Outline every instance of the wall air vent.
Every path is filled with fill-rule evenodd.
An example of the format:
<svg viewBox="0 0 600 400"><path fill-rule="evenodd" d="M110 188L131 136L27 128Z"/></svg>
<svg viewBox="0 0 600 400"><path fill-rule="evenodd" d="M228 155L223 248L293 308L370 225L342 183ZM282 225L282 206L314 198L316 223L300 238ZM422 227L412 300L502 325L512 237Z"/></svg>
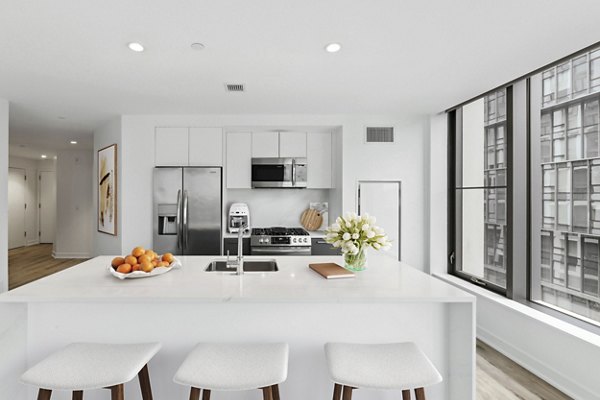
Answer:
<svg viewBox="0 0 600 400"><path fill-rule="evenodd" d="M394 131L394 127L366 127L366 134L365 143L394 143L395 141Z"/></svg>
<svg viewBox="0 0 600 400"><path fill-rule="evenodd" d="M234 84L226 83L228 84L225 84L227 92L243 92L245 91L245 87L244 84Z"/></svg>

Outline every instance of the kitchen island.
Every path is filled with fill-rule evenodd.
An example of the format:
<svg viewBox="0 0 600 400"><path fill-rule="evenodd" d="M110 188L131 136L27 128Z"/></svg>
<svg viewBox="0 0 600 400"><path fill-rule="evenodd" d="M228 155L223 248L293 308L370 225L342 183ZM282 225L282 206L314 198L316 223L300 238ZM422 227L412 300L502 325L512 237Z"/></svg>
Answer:
<svg viewBox="0 0 600 400"><path fill-rule="evenodd" d="M287 342L291 345L288 380L281 385L282 400L331 399L332 387L327 372L323 350L324 342L333 341L374 343L415 341L431 359L444 378L444 382L428 390L428 400L475 400L475 300L473 296L385 255L370 252L367 269L351 279L326 280L308 268L310 262L344 262L339 256L307 257L276 257L279 272L249 273L239 276L228 273L204 271L210 261L223 258L204 256L179 257L184 267L153 278L119 280L107 272L112 256L98 257L61 272L0 295L0 378L1 398L20 400L35 398L35 391L22 386L17 379L28 367L62 346L72 342L102 342L121 343L157 341L163 344L162 350L150 363L150 374L155 400L187 399L189 389L172 383L172 378L179 365L197 342ZM397 399L400 394L362 390L356 393L357 399ZM261 398L257 393L215 393L215 399ZM139 399L139 385L135 382L126 386L126 398ZM85 394L86 399L106 399L106 391L92 391ZM70 394L56 391L52 399L70 399ZM249 260L266 257L245 257Z"/></svg>

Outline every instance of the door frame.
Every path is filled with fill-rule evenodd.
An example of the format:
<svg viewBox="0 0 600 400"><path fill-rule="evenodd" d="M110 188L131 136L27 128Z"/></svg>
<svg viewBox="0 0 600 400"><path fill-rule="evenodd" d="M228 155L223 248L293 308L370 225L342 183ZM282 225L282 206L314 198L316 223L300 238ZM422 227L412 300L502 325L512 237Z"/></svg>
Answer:
<svg viewBox="0 0 600 400"><path fill-rule="evenodd" d="M399 244L398 247L398 261L401 261L402 251L402 238L401 234L402 228L401 224L402 218L402 180L373 180L365 179L357 181L356 198L356 206L357 214L361 215L360 214L361 210L360 209L361 204L360 202L361 198L360 194L361 190L361 184L374 183L398 183L398 230L397 234Z"/></svg>
<svg viewBox="0 0 600 400"><path fill-rule="evenodd" d="M7 218L7 241L9 245L6 247L10 250L28 246L27 227L27 190L28 188L23 184L23 202L24 206L22 210L23 214L23 231L24 233L22 246L10 248L10 229L8 225L10 218ZM24 177L23 181L27 184L27 169L18 167L12 167L8 166L7 183L10 183L10 178L11 170L22 171ZM7 204L7 211L10 207L10 199Z"/></svg>
<svg viewBox="0 0 600 400"><path fill-rule="evenodd" d="M38 182L37 198L38 206L38 213L37 217L38 227L38 244L54 244L56 240L56 223L57 209L58 203L57 201L56 170L37 170ZM41 236L42 228L42 185L42 181L41 177L43 173L54 173L54 185L55 199L54 222L54 231L53 238L52 242L42 242L42 234Z"/></svg>

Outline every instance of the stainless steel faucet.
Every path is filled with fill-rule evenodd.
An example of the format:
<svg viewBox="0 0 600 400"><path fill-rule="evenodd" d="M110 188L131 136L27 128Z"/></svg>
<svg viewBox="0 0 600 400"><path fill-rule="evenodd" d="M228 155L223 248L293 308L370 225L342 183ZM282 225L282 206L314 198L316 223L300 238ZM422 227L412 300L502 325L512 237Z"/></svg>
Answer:
<svg viewBox="0 0 600 400"><path fill-rule="evenodd" d="M244 272L243 266L244 262L243 255L243 237L245 230L245 223L241 223L239 227L238 234L238 245L237 256L235 261L229 261L229 252L228 255L227 262L227 266L236 266L236 275L242 275Z"/></svg>

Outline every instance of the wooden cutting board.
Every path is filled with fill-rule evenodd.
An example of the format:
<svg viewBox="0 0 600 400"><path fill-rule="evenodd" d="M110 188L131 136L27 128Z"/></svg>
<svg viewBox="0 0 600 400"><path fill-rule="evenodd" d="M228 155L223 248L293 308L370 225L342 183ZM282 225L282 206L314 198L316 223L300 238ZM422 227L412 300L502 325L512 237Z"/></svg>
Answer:
<svg viewBox="0 0 600 400"><path fill-rule="evenodd" d="M310 208L303 212L300 220L301 224L306 230L310 231L314 231L320 228L322 224L323 219L320 213L314 209Z"/></svg>

